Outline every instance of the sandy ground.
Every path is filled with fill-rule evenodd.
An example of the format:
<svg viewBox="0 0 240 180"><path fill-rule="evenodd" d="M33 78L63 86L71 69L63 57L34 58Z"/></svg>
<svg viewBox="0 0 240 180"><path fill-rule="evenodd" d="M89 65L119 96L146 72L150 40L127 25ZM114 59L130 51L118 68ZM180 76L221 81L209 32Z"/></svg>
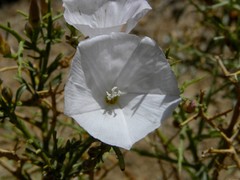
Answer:
<svg viewBox="0 0 240 180"><path fill-rule="evenodd" d="M142 36L148 36L156 40L159 44L164 49L168 47L169 37L170 34L174 36L181 36L182 31L184 31L182 27L189 26L194 23L194 17L190 16L186 16L187 20L177 25L175 21L172 17L172 9L170 6L166 6L168 1L169 0L151 0L149 2L153 8L153 10L147 14L133 31L133 32ZM163 179L161 170L157 159L152 159L144 157L141 157L136 154L132 152L127 152L125 157L126 165L126 171L122 172L118 167L113 168L106 176L104 179L109 180L113 179L120 180L159 180ZM0 10L0 23L5 24L7 22L11 22L11 26L15 29L21 31L23 30L25 21L24 22L24 18L17 14L17 10L20 10L24 12L28 12L28 0L20 0L20 2L9 5L3 6ZM167 119L160 128L164 133L169 134L167 133L173 134L175 130L172 129L172 125ZM187 96L191 97L195 95L199 88L203 88L207 86L207 81L201 85L197 85L190 88L188 92L186 92ZM4 75L0 74L2 78L7 80L9 86L14 86L14 80L7 77L11 77L11 74L5 73ZM0 167L0 173L1 171L0 180L9 179L8 174L4 169ZM62 11L61 2L60 0L56 0L53 7L55 11ZM65 54L70 54L75 51L71 48L64 43L62 49L63 49ZM114 155L110 155L109 159L106 163L106 167L109 167L116 162ZM137 143L134 147L149 148L145 143L146 139ZM9 65L14 65L14 63L2 61L0 56L0 66ZM187 75L183 76L185 77L180 78L179 83L191 78ZM9 41L12 43L13 50L17 48L13 39L9 37ZM169 164L161 160L162 165L166 167L170 165ZM59 52L59 48L54 48L52 54ZM184 176L181 178L186 179ZM171 129L171 132L168 130ZM181 2L179 5L181 6Z"/></svg>
<svg viewBox="0 0 240 180"><path fill-rule="evenodd" d="M143 157L139 157L136 153L127 152L125 157L126 165L126 171L122 172L117 166L107 174L104 179L109 180L113 178L117 180L132 179L144 180L157 179L161 179L161 172L159 168L158 160ZM149 36L160 42L163 42L164 37L169 31L172 25L170 24L166 26L163 20L156 15L156 12L160 10L157 9L147 15L147 17L143 18L139 24L135 29L134 32L141 35ZM0 10L0 23L5 24L10 21L12 27L19 32L23 31L25 22L24 17L19 15L16 11L28 12L28 5L29 1L25 0L22 0L17 3L15 3L3 6ZM12 72L1 74L1 78L5 80L10 87L14 87L15 83L14 79L8 77L12 77ZM0 166L0 173L1 171L0 179L9 179L8 172ZM110 155L110 159L106 163L106 167L110 167L117 162L114 155ZM60 0L55 2L53 7L55 11L62 11L61 2ZM9 37L8 41L11 45L14 51L18 50L14 38ZM6 65L11 66L16 63L9 61L7 62L0 59L0 63L1 67ZM73 52L72 48L68 46L66 50L67 45L63 44L64 53L69 54ZM141 142L137 143L136 147L138 146L142 146L146 147L144 140ZM157 30L152 27L152 25L156 25ZM149 21L153 17L155 21ZM155 5L159 3L158 1L155 1ZM56 53L54 49L52 53ZM3 148L2 143L0 146Z"/></svg>
<svg viewBox="0 0 240 180"><path fill-rule="evenodd" d="M158 160L143 157L139 157L136 153L127 152L125 157L126 165L126 171L122 172L118 167L113 168L106 176L104 179L109 180L113 178L117 180L132 179L144 180L157 179L161 179L161 172L159 168ZM159 9L154 10L147 15L147 17L143 18L139 25L135 28L134 32L140 35L149 36L162 43L164 38L170 31L172 26L170 22L166 27L165 20L155 14L158 13ZM23 31L25 22L22 16L18 15L17 10L28 12L28 0L22 0L19 2L4 6L0 10L0 23L5 24L10 21L12 27L16 30ZM14 79L9 79L12 72L1 74L1 78L5 80L10 87L14 87L15 81ZM114 155L110 155L110 160L106 161L106 166L110 167L117 162ZM9 179L7 171L0 166L0 173L1 171L0 179ZM62 48L66 54L70 54L74 50L72 48L64 44ZM56 1L54 6L54 10L58 11L62 11L61 1ZM0 61L1 68L6 65L10 66L16 63L9 61ZM13 50L17 49L16 43L14 39L10 37L8 39L12 46ZM136 146L142 146L146 147L144 140L142 142L138 142ZM158 4L158 1L153 1L152 3ZM152 28L154 24L155 28ZM0 146L3 146L2 143ZM56 52L52 52L53 54Z"/></svg>
<svg viewBox="0 0 240 180"><path fill-rule="evenodd" d="M170 8L163 5L168 3L167 1L153 0L149 2L153 8L153 10L147 14L132 32L141 36L148 36L156 40L160 45L163 49L167 47L168 40L170 33L178 35L178 29L174 19L171 18L171 12L165 8ZM152 159L144 157L141 157L136 154L131 152L127 152L125 157L126 165L126 171L122 172L118 167L113 168L107 175L104 179L109 180L113 179L120 180L130 179L133 180L158 180L162 179L162 173L160 169L159 162L157 159ZM17 14L17 10L28 12L28 0L21 0L20 2L4 6L0 10L0 23L10 22L12 27L16 30L23 31L25 21L23 17ZM14 86L15 81L7 77L11 77L11 74L5 73L3 79L8 79L8 86ZM54 2L54 7L53 7L55 11L62 11L61 2L60 0ZM135 147L149 148L151 147L146 146L145 140L142 140L135 145ZM108 161L106 162L106 166L110 166L114 163L116 163L115 157L112 155ZM0 167L1 173L0 179L8 179L6 171ZM172 128L166 120L161 127L162 130ZM65 45L62 46L66 54L70 54L74 50L68 47L67 50ZM10 36L9 41L11 42L13 50L16 50L16 43ZM169 166L167 162L161 161L163 166ZM15 65L9 61L6 65ZM0 62L1 63L7 63L5 62ZM53 54L56 52L52 52Z"/></svg>

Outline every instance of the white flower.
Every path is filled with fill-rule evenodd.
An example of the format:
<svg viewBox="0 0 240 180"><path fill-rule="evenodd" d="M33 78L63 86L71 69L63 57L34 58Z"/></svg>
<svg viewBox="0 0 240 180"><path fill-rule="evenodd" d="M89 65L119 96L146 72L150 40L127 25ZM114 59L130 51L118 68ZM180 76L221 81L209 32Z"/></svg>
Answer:
<svg viewBox="0 0 240 180"><path fill-rule="evenodd" d="M147 37L141 38L137 36L123 33L111 33L113 34L99 36L80 42L73 60L69 78L65 87L65 114L76 120L89 134L107 144L121 147L126 149L130 149L132 145L152 131L160 126L162 120L166 119L176 107L180 101L178 88L176 80L163 53L155 42L151 39Z"/></svg>
<svg viewBox="0 0 240 180"><path fill-rule="evenodd" d="M112 32L124 32L129 33L135 26L141 17L143 17L151 8L146 0L63 0L63 7L65 8L64 15L66 22L73 26L80 31L86 36L90 36L91 37L104 34L109 34Z"/></svg>

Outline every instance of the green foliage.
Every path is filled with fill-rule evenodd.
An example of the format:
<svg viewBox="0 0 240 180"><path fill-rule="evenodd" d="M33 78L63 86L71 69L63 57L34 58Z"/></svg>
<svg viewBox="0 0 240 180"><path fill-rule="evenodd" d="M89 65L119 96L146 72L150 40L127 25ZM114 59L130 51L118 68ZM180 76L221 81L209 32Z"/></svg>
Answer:
<svg viewBox="0 0 240 180"><path fill-rule="evenodd" d="M139 155L160 159L170 163L171 170L162 169L165 179L180 179L184 177L192 179L200 179L239 178L240 160L239 147L240 141L239 136L240 114L240 86L239 79L240 57L239 41L240 37L240 1L236 0L214 0L210 1L188 0L177 10L182 13L177 15L176 20L180 23L190 16L196 21L185 27L186 31L182 33L180 37L172 36L169 44L171 51L168 50L168 58L176 62L175 65L180 78L185 75L184 79L180 86L182 94L183 101L174 115L173 124L177 132L170 137L165 135L159 130L157 130L154 140L150 141L154 149L152 152L139 149L134 149ZM202 86L194 97L188 94L191 86L196 86L204 83L208 85ZM171 2L176 4L179 2Z"/></svg>
<svg viewBox="0 0 240 180"><path fill-rule="evenodd" d="M201 179L205 180L212 179L217 179L221 176L228 178L228 174L236 174L239 179L240 159L240 138L239 134L240 120L240 85L239 81L240 69L240 0L186 0L181 2L185 5L173 10L173 18L180 24L190 14L196 21L192 24L187 26L187 31L176 37L172 34L166 54L179 77L179 84L183 100L173 115L170 132L166 133L160 128L151 135L148 142L151 148L147 149L139 147L133 148L131 153L138 153L140 158L144 156L158 160L163 179ZM128 169L124 162L124 156L118 148L101 143L89 136L79 127L74 125L72 121L64 116L58 103L63 93L63 85L62 80L66 75L64 68L68 67L71 57L66 56L64 52L52 54L53 45L62 44L64 32L59 22L62 17L61 13L54 14L50 2L41 1L40 10L35 0L31 3L29 13L19 12L27 20L23 32L16 32L9 23L5 25L0 24L0 28L6 32L8 36L14 37L18 47L16 52L11 52L8 42L0 34L0 52L8 61L12 61L16 65L1 68L0 73L7 71L14 71L17 83L16 88L6 85L5 80L0 76L0 125L1 135L9 144L13 144L12 151L0 147L0 157L6 158L0 164L18 179L32 179L37 174L40 179L70 179L74 177L83 178L93 178L97 169L101 168L107 152L114 152L118 160L118 164L121 170ZM75 48L81 38L73 27L67 26L69 33L65 37L68 44ZM190 89L194 86L198 87L196 93L191 96ZM170 7L180 2L171 1ZM164 167L164 163L169 166Z"/></svg>
<svg viewBox="0 0 240 180"><path fill-rule="evenodd" d="M0 88L0 128L6 140L10 144L15 144L13 151L11 151L0 148L0 157L6 157L8 161L1 161L0 164L9 171L12 175L18 179L32 179L36 175L41 179L70 179L76 176L83 177L94 172L96 166L103 161L103 155L107 152L111 150L111 146L102 144L88 135L78 127L74 126L72 121L64 116L58 105L59 98L62 98L63 90L62 76L65 68L69 66L69 58L65 56L62 52L56 55L51 54L53 46L62 43L64 33L58 20L62 18L62 13L54 15L52 8L51 1L42 0L40 8L36 0L32 0L30 4L29 14L20 12L26 19L24 32L17 32L11 28L10 24L0 26L8 35L14 37L18 44L18 48L17 52L11 52L8 44L1 35L0 37L1 49L0 53L7 59L14 62L17 66L1 68L0 72L16 70L15 78L17 82L14 88L6 85L5 79L1 79ZM71 33L67 40L72 42L76 42L76 35L70 26ZM118 157L123 157L118 148L114 147ZM71 138L67 136L63 136L59 129L66 133L67 132ZM11 132L11 136L6 136ZM12 166L12 168L7 167Z"/></svg>

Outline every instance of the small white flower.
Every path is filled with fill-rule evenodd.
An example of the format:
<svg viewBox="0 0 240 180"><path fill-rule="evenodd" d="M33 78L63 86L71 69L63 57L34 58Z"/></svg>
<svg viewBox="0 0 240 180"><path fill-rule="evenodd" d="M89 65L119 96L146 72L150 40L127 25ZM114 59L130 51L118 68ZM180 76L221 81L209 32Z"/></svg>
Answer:
<svg viewBox="0 0 240 180"><path fill-rule="evenodd" d="M63 0L63 7L65 8L64 15L66 22L73 26L80 31L86 36L91 37L104 34L109 34L112 32L124 32L129 33L135 26L141 17L143 17L151 8L146 0Z"/></svg>
<svg viewBox="0 0 240 180"><path fill-rule="evenodd" d="M162 120L166 119L176 107L180 100L176 79L163 53L156 43L151 39L147 37L141 38L133 35L122 33L111 33L113 34L99 36L80 42L73 60L69 78L65 87L65 114L73 118L89 133L94 137L108 144L121 147L126 149L130 149L132 145L152 131L160 126Z"/></svg>

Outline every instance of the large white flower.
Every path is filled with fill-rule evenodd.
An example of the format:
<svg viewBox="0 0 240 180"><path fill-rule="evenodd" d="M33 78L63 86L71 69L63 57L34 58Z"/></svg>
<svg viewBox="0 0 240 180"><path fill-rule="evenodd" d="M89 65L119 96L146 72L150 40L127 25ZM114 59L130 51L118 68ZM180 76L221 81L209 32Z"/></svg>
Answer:
<svg viewBox="0 0 240 180"><path fill-rule="evenodd" d="M123 33L111 33L113 34L99 36L80 42L73 60L70 73L69 78L65 87L65 114L73 118L89 133L94 137L108 144L121 147L126 149L130 149L132 145L152 131L160 126L162 120L166 119L176 107L180 100L176 79L163 53L156 43L151 39L147 37L141 38L137 36Z"/></svg>
<svg viewBox="0 0 240 180"><path fill-rule="evenodd" d="M63 7L65 8L64 15L66 21L80 31L86 36L90 36L91 37L103 34L109 34L112 32L124 32L129 33L135 26L141 17L143 17L151 8L146 0L63 0Z"/></svg>

